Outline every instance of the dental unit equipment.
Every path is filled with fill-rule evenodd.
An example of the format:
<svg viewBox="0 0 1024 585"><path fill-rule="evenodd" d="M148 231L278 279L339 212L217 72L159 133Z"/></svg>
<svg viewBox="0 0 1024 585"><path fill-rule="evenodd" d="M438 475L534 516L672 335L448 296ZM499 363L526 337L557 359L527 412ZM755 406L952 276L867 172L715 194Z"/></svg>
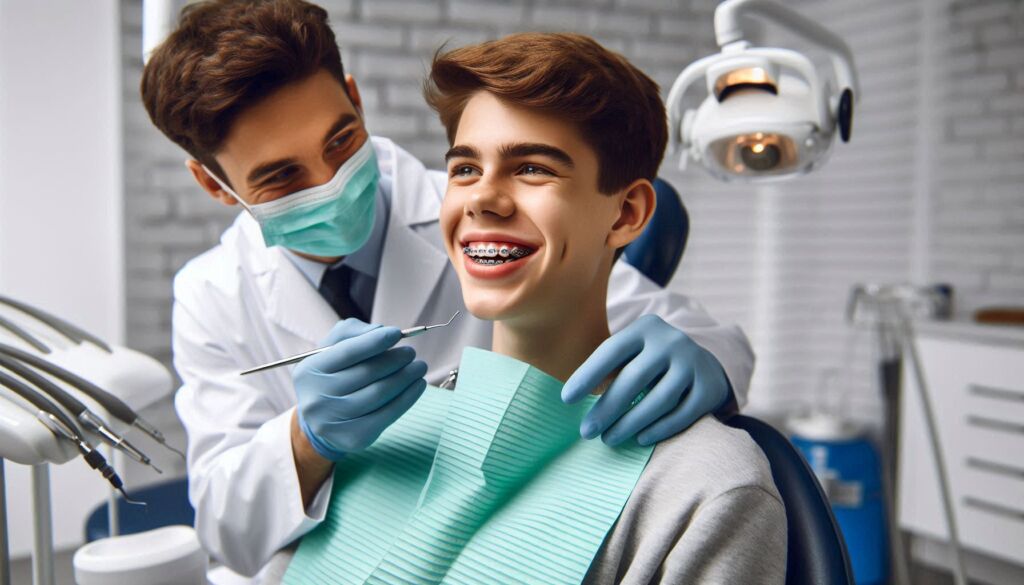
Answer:
<svg viewBox="0 0 1024 585"><path fill-rule="evenodd" d="M32 559L33 584L55 585L54 554L54 529L51 509L50 464L63 464L81 455L92 469L98 470L111 486L108 512L111 534L119 532L118 510L124 503L146 505L127 496L118 450L133 460L156 468L148 456L122 436L133 426L182 457L182 453L168 444L163 434L137 413L170 397L174 387L170 372L153 358L122 346L107 343L68 321L21 301L0 294L0 485L7 479L2 471L6 460L31 467ZM7 500L0 493L0 585L10 584L10 542L7 538ZM99 440L109 446L100 448Z"/></svg>
<svg viewBox="0 0 1024 585"><path fill-rule="evenodd" d="M246 375L263 371L294 363L313 355L320 353L328 349L333 346L325 346L276 361L265 364L240 372L240 375ZM421 326L417 326L401 330L401 338L415 337L435 328L447 327L462 311L456 311L447 322L439 324Z"/></svg>
<svg viewBox="0 0 1024 585"><path fill-rule="evenodd" d="M30 316L54 329L76 344L80 344L84 341L92 344L108 353L112 353L111 348L106 343L78 327L60 318L35 307L0 294L0 304L6 305Z"/></svg>
<svg viewBox="0 0 1024 585"><path fill-rule="evenodd" d="M123 483L121 479L100 453L84 438L84 434L71 418L66 415L60 408L41 393L34 390L26 384L0 371L0 386L6 387L38 409L37 417L56 436L69 440L75 445L88 465L94 469L98 470L109 483L122 494L129 503L145 505L144 503L130 500L123 488Z"/></svg>
<svg viewBox="0 0 1024 585"><path fill-rule="evenodd" d="M899 395L901 391L898 371L900 359L908 358L916 381L917 394L920 400L925 431L937 473L941 500L949 536L949 544L953 552L952 572L954 585L967 585L966 564L956 517L948 469L942 449L930 392L920 359L913 324L913 318L932 317L949 311L949 297L941 287L924 287L907 284L869 284L856 284L851 290L846 307L846 319L850 324L875 325L882 352L881 375L886 412L885 428L887 449L883 450L883 485L890 514L890 536L895 572L894 582L902 584L910 583L909 571L901 534L896 522L895 472L899 464L893 445L898 445L897 429L901 418Z"/></svg>
<svg viewBox="0 0 1024 585"><path fill-rule="evenodd" d="M168 444L165 437L157 428L137 414L134 410L118 397L70 371L42 358L0 342L0 356L6 355L19 360L51 375L70 385L97 402L113 416L124 423L138 429L164 447L184 459L185 455L179 450Z"/></svg>
<svg viewBox="0 0 1024 585"><path fill-rule="evenodd" d="M51 353L51 349L36 337L27 332L26 330L15 323L5 318L0 317L0 327L7 331L31 346L37 351L46 354Z"/></svg>
<svg viewBox="0 0 1024 585"><path fill-rule="evenodd" d="M859 92L853 57L849 47L835 34L791 9L771 0L726 0L716 7L714 23L717 43L722 52L698 60L683 70L674 83L667 98L670 152L679 152L680 170L692 159L721 181L761 182L788 178L809 172L821 166L826 159L837 132L844 143L850 140L853 106ZM746 40L743 25L744 17L756 17L773 22L824 49L831 58L834 80L824 78L810 59L798 52L786 49L754 47ZM703 77L708 95L698 108L688 108L683 105L685 92Z"/></svg>
<svg viewBox="0 0 1024 585"><path fill-rule="evenodd" d="M129 455L133 459L144 465L148 465L158 472L162 474L161 470L155 466L147 456L124 438L109 428L109 424L92 411L82 402L28 366L9 356L0 353L0 366L17 375L53 399L74 416L87 429L98 435L105 442Z"/></svg>

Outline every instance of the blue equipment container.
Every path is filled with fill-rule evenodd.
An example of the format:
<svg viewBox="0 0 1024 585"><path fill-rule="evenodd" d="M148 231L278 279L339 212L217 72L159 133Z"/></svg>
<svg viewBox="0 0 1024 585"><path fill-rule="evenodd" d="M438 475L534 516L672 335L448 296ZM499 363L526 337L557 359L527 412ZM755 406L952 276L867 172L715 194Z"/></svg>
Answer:
<svg viewBox="0 0 1024 585"><path fill-rule="evenodd" d="M193 526L195 513L188 499L187 478L180 478L138 489L131 490L130 496L134 499L148 503L144 507L129 504L121 498L117 498L119 530L120 535L133 534L171 525L182 525ZM85 529L85 539L86 543L110 536L109 524L108 503L102 503L87 518Z"/></svg>
<svg viewBox="0 0 1024 585"><path fill-rule="evenodd" d="M804 456L818 477L830 502L846 543L851 562L854 579L857 585L882 585L888 581L889 553L879 455L862 429L828 416L820 414L790 421L791 440Z"/></svg>

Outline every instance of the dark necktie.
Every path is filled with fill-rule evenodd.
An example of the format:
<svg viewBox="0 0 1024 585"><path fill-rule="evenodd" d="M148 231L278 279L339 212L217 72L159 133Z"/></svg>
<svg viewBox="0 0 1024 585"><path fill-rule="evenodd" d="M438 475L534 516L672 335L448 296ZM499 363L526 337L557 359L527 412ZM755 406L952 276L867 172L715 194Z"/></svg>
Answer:
<svg viewBox="0 0 1024 585"><path fill-rule="evenodd" d="M367 321L368 316L362 311L351 296L353 271L349 266L344 264L326 270L318 290L322 296L331 306L341 319L355 317L363 321Z"/></svg>

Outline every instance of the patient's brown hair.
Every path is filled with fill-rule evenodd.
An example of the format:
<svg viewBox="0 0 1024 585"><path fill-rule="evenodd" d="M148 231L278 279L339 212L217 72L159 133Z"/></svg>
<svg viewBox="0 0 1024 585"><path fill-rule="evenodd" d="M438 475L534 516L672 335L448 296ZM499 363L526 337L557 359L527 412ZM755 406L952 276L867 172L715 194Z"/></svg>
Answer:
<svg viewBox="0 0 1024 585"><path fill-rule="evenodd" d="M657 84L622 56L606 49L588 36L563 33L521 33L435 55L423 90L428 103L439 115L451 145L462 113L473 93L483 90L511 103L562 117L578 125L584 138L596 152L600 166L598 184L601 193L610 193L626 187L639 177L654 181L668 140L666 115Z"/></svg>
<svg viewBox="0 0 1024 585"><path fill-rule="evenodd" d="M322 69L327 71L345 87L341 58L326 10L302 0L209 0L188 5L182 11L178 28L152 54L144 70L141 85L142 100L152 121L166 136L219 175L225 176L214 158L240 112L286 84L303 79Z"/></svg>

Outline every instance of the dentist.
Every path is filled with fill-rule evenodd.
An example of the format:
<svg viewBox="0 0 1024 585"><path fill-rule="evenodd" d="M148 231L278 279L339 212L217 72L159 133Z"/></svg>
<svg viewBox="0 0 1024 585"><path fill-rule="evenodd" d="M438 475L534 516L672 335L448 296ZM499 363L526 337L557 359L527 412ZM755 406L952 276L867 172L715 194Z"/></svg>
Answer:
<svg viewBox="0 0 1024 585"><path fill-rule="evenodd" d="M433 171L389 140L368 135L357 83L344 70L325 10L300 0L213 0L188 5L176 30L153 52L142 76L142 99L154 124L192 157L185 164L203 190L221 204L244 208L216 247L189 262L174 279L173 360L183 382L174 404L188 434L189 491L200 541L213 556L241 575L256 576L278 550L291 544L322 521L333 484L332 462L365 448L415 403L427 383L440 384L455 367L464 346L490 347L492 324L472 317L464 308L459 282L448 261L439 229L439 210L448 179L444 172ZM612 334L566 382L563 401L578 401L618 370L618 376L581 424L581 435L614 444L633 438L648 445L682 432L707 411L728 414L744 401L754 359L741 329L717 324L692 300L657 287L624 262L617 262L611 277L608 312ZM292 372L283 367L243 378L238 371L321 345L333 347ZM457 309L464 312L449 328L398 344L400 327L446 321ZM500 248L505 242L479 241L469 245Z"/></svg>

